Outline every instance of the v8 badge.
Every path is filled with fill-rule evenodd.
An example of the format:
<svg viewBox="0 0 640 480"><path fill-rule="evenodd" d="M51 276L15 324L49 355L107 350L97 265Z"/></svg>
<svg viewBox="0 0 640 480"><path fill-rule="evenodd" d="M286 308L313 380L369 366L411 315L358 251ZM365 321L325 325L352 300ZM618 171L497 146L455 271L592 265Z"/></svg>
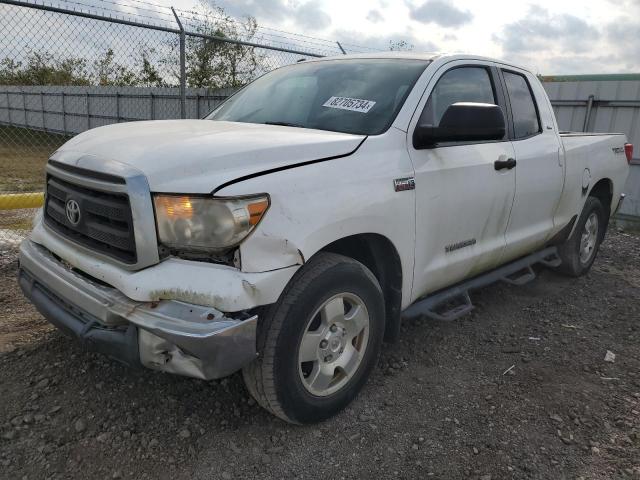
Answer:
<svg viewBox="0 0 640 480"><path fill-rule="evenodd" d="M396 192L408 190L415 190L415 177L406 177L402 178L394 179L394 188Z"/></svg>

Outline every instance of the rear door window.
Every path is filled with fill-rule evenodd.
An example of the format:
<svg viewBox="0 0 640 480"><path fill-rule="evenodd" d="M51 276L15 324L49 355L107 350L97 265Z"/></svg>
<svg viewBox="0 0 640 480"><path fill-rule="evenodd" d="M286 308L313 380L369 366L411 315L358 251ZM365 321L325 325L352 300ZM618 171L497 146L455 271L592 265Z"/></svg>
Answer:
<svg viewBox="0 0 640 480"><path fill-rule="evenodd" d="M514 126L514 135L517 140L535 135L541 131L537 108L528 82L524 76L520 74L503 70L503 74L511 106Z"/></svg>

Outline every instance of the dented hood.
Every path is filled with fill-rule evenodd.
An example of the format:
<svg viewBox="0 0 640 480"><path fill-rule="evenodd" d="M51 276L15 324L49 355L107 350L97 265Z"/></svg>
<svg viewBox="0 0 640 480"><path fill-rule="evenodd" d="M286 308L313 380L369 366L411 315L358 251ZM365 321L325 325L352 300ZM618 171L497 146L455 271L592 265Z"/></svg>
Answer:
<svg viewBox="0 0 640 480"><path fill-rule="evenodd" d="M73 138L57 151L55 157L58 161L82 167L83 158L113 160L132 166L145 174L153 192L197 193L207 193L230 181L249 175L320 159L345 155L354 151L363 140L364 136L308 129L269 125L203 120L164 120L115 124L90 130Z"/></svg>

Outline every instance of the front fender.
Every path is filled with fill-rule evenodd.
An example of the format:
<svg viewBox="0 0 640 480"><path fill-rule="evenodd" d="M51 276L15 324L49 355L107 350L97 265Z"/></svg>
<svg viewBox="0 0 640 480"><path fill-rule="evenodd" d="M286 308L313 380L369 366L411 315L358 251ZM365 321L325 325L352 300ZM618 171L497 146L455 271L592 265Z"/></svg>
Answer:
<svg viewBox="0 0 640 480"><path fill-rule="evenodd" d="M246 272L258 272L302 264L325 246L342 238L363 233L375 233L388 238L400 254L403 272L407 272L403 279L403 302L411 292L415 235L415 192L411 190L395 192L393 179L413 176L413 168L405 147L405 135L394 128L383 135L368 138L356 153L349 156L271 173L242 181L224 188L218 195L240 195L266 191L271 197L271 207L255 231L240 245L241 269Z"/></svg>

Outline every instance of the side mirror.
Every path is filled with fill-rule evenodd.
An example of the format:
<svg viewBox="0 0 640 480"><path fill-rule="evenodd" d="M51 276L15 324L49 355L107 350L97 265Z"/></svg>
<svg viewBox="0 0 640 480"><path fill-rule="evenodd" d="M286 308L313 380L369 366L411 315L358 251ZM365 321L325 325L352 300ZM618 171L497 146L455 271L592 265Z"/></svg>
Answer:
<svg viewBox="0 0 640 480"><path fill-rule="evenodd" d="M460 102L449 106L442 117L439 126L435 127L431 125L417 125L413 135L413 146L417 149L423 149L434 145L439 142L500 140L504 137L506 129L504 114L499 106L492 104Z"/></svg>

